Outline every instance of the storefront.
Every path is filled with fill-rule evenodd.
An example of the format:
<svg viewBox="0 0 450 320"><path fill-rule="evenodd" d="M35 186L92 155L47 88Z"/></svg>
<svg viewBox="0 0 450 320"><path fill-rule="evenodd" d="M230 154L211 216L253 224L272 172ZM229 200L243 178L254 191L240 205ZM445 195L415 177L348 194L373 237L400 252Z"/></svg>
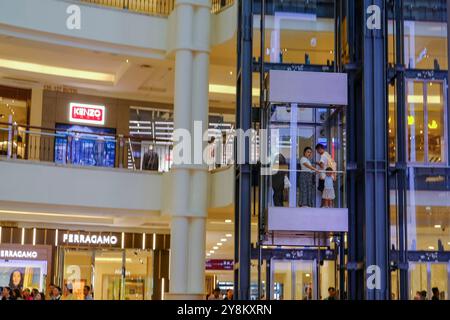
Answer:
<svg viewBox="0 0 450 320"><path fill-rule="evenodd" d="M0 286L3 287L8 286L13 289L17 288L21 290L25 288L36 288L40 291L43 291L46 287L47 277L50 272L52 257L52 250L51 246L44 246L40 245L36 246L8 244L0 244Z"/></svg>
<svg viewBox="0 0 450 320"><path fill-rule="evenodd" d="M18 135L16 143L13 145L9 145L8 142L10 138L9 128L7 124L14 122L24 124L28 124L29 120L31 97L31 90L9 87L0 85L0 156L5 156L14 152L18 158L25 158L25 148L26 140L24 135Z"/></svg>
<svg viewBox="0 0 450 320"><path fill-rule="evenodd" d="M62 287L67 283L71 283L76 297L82 300L84 285L92 288L94 299L99 300L156 300L164 298L164 292L168 291L169 283L168 279L169 265L169 235L145 233L105 232L95 232L52 229L5 227L0 227L0 286L5 286L16 281L22 288L37 288L42 291L46 291L50 282Z"/></svg>

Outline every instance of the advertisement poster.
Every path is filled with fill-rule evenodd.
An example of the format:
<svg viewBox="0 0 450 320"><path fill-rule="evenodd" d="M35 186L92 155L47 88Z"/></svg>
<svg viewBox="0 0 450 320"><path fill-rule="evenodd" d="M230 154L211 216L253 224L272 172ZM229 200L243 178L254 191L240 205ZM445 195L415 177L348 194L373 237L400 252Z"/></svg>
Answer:
<svg viewBox="0 0 450 320"><path fill-rule="evenodd" d="M69 159L71 164L83 166L114 167L115 163L115 152L116 146L115 133L115 129L91 127L87 126L75 125L57 124L56 128L58 136L55 139L55 162L61 164L65 164ZM69 134L72 138L69 140Z"/></svg>
<svg viewBox="0 0 450 320"><path fill-rule="evenodd" d="M0 286L3 287L9 286L12 289L18 289L22 290L25 288L36 288L40 290L43 290L45 275L47 269L46 262L42 261L16 261L2 262L0 259Z"/></svg>

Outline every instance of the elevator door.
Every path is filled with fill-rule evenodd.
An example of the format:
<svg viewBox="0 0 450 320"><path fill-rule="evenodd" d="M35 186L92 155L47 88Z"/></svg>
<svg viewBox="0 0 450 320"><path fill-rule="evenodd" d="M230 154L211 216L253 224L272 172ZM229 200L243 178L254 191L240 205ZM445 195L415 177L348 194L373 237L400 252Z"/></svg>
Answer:
<svg viewBox="0 0 450 320"><path fill-rule="evenodd" d="M445 263L417 262L410 262L409 267L410 287L409 289L410 299L413 299L418 291L427 291L427 299L430 300L432 296L432 288L438 288L440 293L440 300L449 300L450 264Z"/></svg>
<svg viewBox="0 0 450 320"><path fill-rule="evenodd" d="M272 272L271 278L272 288L272 300L317 300L318 296L317 287L318 280L316 270L317 265L315 260L311 261L306 260L302 261L276 260L272 260L272 264L271 268Z"/></svg>

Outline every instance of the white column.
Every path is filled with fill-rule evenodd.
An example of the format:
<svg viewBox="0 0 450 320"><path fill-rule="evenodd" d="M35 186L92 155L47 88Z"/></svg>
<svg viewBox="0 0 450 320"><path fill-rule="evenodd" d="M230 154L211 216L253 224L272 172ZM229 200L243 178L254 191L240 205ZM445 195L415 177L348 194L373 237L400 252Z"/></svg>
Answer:
<svg viewBox="0 0 450 320"><path fill-rule="evenodd" d="M30 116L29 123L31 126L42 127L43 103L43 87L36 87L32 89ZM27 146L26 146L29 150L28 155L29 159L40 160L40 136L36 134L29 137L29 141ZM34 132L40 132L36 129L33 129Z"/></svg>
<svg viewBox="0 0 450 320"><path fill-rule="evenodd" d="M187 293L187 279L188 277L187 272L188 250L188 228L189 230L188 219L184 217L173 217L171 223L171 242L170 281L170 293L177 294Z"/></svg>
<svg viewBox="0 0 450 320"><path fill-rule="evenodd" d="M209 100L209 65L210 35L210 1L204 0L176 0L176 33L175 60L174 129L187 129L191 134L191 163L172 167L173 186L171 244L170 294L166 295L169 299L200 299L204 294L206 222L208 198L208 177L207 166L200 164L194 164L195 152L202 158L202 152L205 145L203 141L195 146L194 133L194 121L201 122L201 134L207 129Z"/></svg>
<svg viewBox="0 0 450 320"><path fill-rule="evenodd" d="M204 295L205 271L205 253L206 231L206 218L192 218L189 227L189 243L188 284L188 292L192 294Z"/></svg>

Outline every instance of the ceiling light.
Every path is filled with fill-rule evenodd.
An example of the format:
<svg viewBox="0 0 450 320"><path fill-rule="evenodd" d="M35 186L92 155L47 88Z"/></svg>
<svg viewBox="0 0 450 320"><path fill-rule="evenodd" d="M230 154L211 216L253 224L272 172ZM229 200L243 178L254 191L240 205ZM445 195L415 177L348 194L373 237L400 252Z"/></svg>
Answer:
<svg viewBox="0 0 450 320"><path fill-rule="evenodd" d="M223 238L219 241L224 242L228 241L227 240L226 238Z"/></svg>
<svg viewBox="0 0 450 320"><path fill-rule="evenodd" d="M450 242L446 243L449 245L450 245Z"/></svg>
<svg viewBox="0 0 450 320"><path fill-rule="evenodd" d="M436 248L433 246L429 246L428 248L429 250L433 250Z"/></svg>
<svg viewBox="0 0 450 320"><path fill-rule="evenodd" d="M210 250L209 252L210 254L214 254L216 252L214 250Z"/></svg>
<svg viewBox="0 0 450 320"><path fill-rule="evenodd" d="M130 60L126 59L126 63L129 63L129 61Z"/></svg>
<svg viewBox="0 0 450 320"><path fill-rule="evenodd" d="M220 248L216 246L213 247L214 250L218 250Z"/></svg>
<svg viewBox="0 0 450 320"><path fill-rule="evenodd" d="M208 256L208 257L212 255L209 253L207 253L206 256Z"/></svg>
<svg viewBox="0 0 450 320"><path fill-rule="evenodd" d="M218 246L222 246L224 244L222 242L218 242L217 245Z"/></svg>
<svg viewBox="0 0 450 320"><path fill-rule="evenodd" d="M434 225L434 228L439 229L443 228L442 227L441 225Z"/></svg>
<svg viewBox="0 0 450 320"><path fill-rule="evenodd" d="M4 59L0 59L0 67L3 68L21 71L44 74L48 75L79 79L96 81L111 82L113 83L115 80L115 75L111 74L96 72L87 71L76 69L59 67L40 64Z"/></svg>
<svg viewBox="0 0 450 320"><path fill-rule="evenodd" d="M232 236L232 234L226 234L227 239L228 238L231 238Z"/></svg>
<svg viewBox="0 0 450 320"><path fill-rule="evenodd" d="M214 84L210 84L209 87L209 92L212 93L223 94L227 94L236 95L236 87L234 86L222 85ZM253 88L252 91L252 95L255 96L259 96L259 89L255 88Z"/></svg>
<svg viewBox="0 0 450 320"><path fill-rule="evenodd" d="M309 277L310 277L310 274L308 273L304 276Z"/></svg>
<svg viewBox="0 0 450 320"><path fill-rule="evenodd" d="M228 219L227 220L226 218L225 223L232 223L232 220Z"/></svg>
<svg viewBox="0 0 450 320"><path fill-rule="evenodd" d="M232 75L233 75L233 71L230 71L229 74Z"/></svg>

